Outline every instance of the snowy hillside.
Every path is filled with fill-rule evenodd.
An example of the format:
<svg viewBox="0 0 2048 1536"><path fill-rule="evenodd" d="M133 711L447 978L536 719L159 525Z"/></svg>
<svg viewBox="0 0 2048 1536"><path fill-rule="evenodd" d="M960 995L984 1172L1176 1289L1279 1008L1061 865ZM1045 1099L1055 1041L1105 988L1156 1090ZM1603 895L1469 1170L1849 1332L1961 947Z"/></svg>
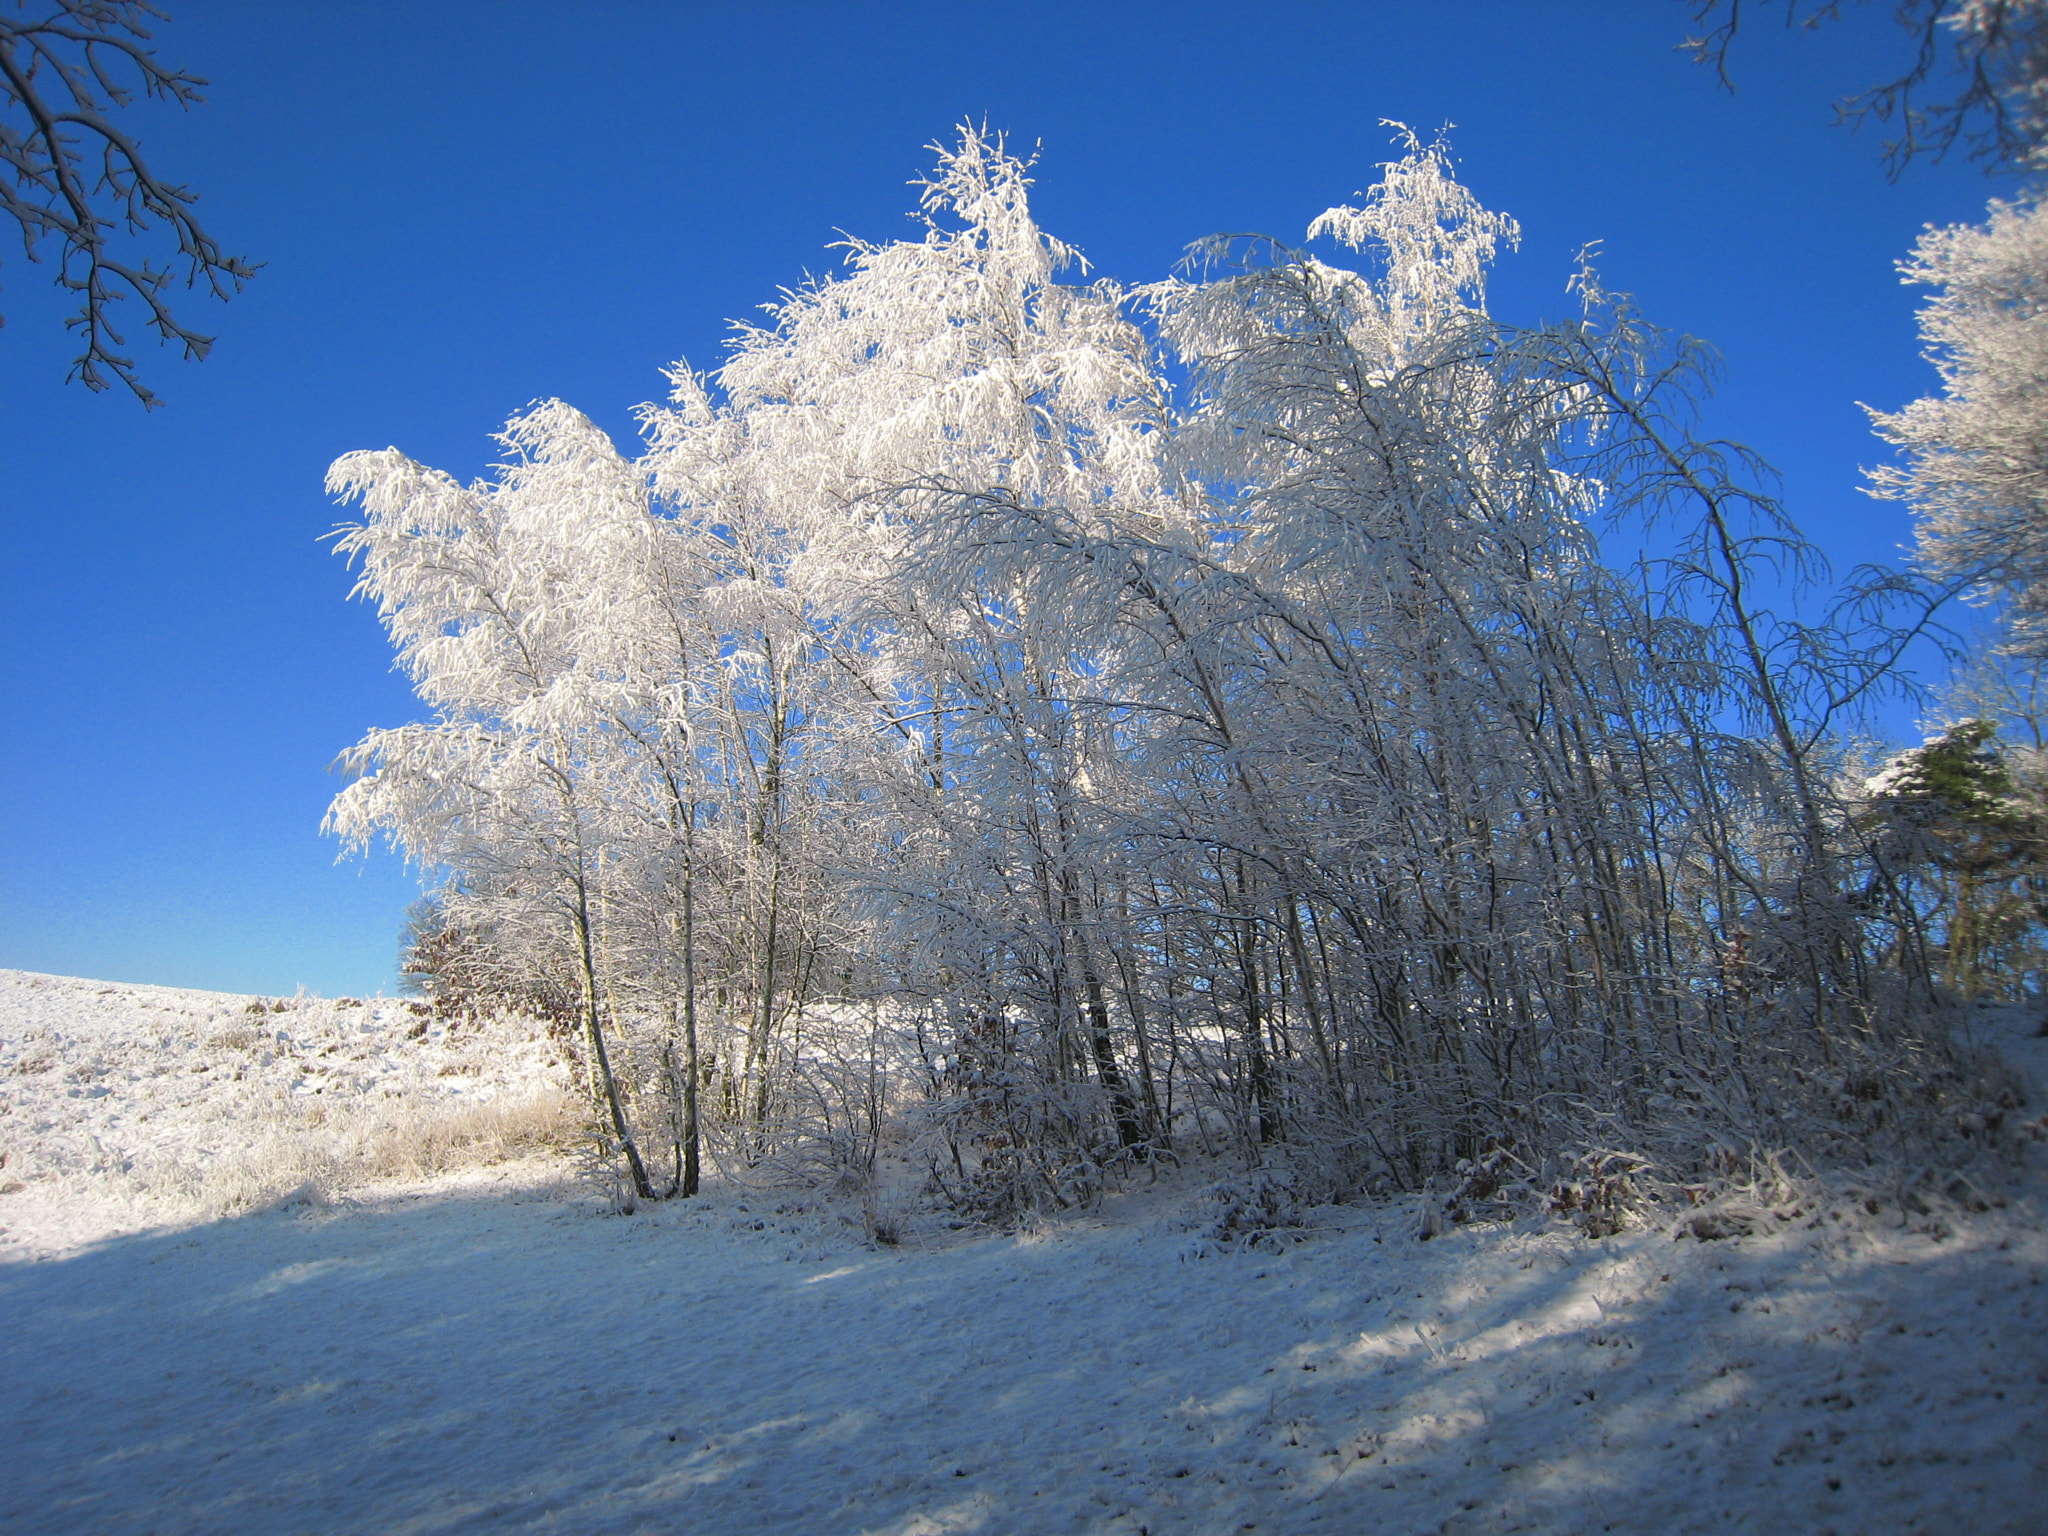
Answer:
<svg viewBox="0 0 2048 1536"><path fill-rule="evenodd" d="M435 1164L465 1139L504 1140L556 1116L566 1076L549 1043L528 1033L450 1028L397 999L271 999L160 987L113 984L0 970L0 1190L0 1255L40 1232L45 1242L186 1215L224 1213L276 1198L311 1179L323 1183Z"/></svg>
<svg viewBox="0 0 2048 1536"><path fill-rule="evenodd" d="M251 1146L325 1148L331 1173L398 1128L531 1098L556 1080L542 1045L424 1034L404 1005L303 1003L258 1017L243 998L8 974L0 978L0 1129L10 1190L0 1202L0 1530L12 1533L472 1531L808 1533L1641 1532L2040 1533L2048 1474L2048 1220L2041 1152L2003 1206L1974 1214L1942 1200L1796 1201L1725 1223L1755 1231L1714 1241L1645 1229L1592 1243L1564 1223L1473 1224L1423 1244L1411 1206L1314 1210L1278 1250L1217 1250L1198 1230L1208 1168L1138 1180L1091 1214L1005 1236L910 1210L900 1247L871 1247L850 1201L714 1184L704 1198L615 1216L542 1158L378 1181L375 1159L352 1163L357 1183L210 1221L163 1219ZM2048 1045L1990 1018L2037 1081Z"/></svg>

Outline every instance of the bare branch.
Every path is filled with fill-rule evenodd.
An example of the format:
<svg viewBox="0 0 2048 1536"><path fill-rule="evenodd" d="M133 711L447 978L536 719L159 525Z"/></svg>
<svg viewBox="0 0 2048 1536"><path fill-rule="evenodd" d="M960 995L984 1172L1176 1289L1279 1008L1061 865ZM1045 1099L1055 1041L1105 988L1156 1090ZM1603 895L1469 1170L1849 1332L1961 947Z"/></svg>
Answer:
<svg viewBox="0 0 2048 1536"><path fill-rule="evenodd" d="M1895 180L1913 160L1924 155L1939 161L1961 144L1969 158L1987 163L1987 168L2040 169L2048 160L2048 5L2041 0L1898 0L1893 15L1915 44L1911 65L1896 77L1837 103L1837 119L1854 127L1871 120L1894 127L1897 134L1883 145L1888 172ZM1733 89L1727 56L1746 17L1743 0L1692 0L1693 20L1704 29L1680 44L1696 62L1712 66L1724 88ZM1840 0L1780 0L1785 26L1813 30L1840 18Z"/></svg>
<svg viewBox="0 0 2048 1536"><path fill-rule="evenodd" d="M163 343L178 343L188 358L204 359L214 340L177 322L163 296L182 261L185 287L203 286L224 301L256 273L258 264L226 254L193 213L198 194L153 172L138 142L111 121L107 112L132 104L137 92L188 107L203 100L204 79L162 66L149 48L148 20L164 16L145 0L53 0L40 20L24 17L29 0L13 0L13 16L0 11L0 211L16 220L28 259L41 262L39 243L48 236L60 243L55 282L81 300L67 327L80 333L83 346L68 376L99 392L120 381L148 409L162 402L140 381L109 307L127 297L142 299L148 325ZM171 264L122 259L113 248L118 235L139 236L167 225L176 249Z"/></svg>

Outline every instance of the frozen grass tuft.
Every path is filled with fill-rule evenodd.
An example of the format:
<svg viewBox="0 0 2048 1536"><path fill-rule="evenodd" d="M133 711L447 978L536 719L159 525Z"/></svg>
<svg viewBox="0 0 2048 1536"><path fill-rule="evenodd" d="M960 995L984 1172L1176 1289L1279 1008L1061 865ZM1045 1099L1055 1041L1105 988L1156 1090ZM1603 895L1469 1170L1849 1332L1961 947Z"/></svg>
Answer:
<svg viewBox="0 0 2048 1536"><path fill-rule="evenodd" d="M322 1205L352 1188L382 1179L423 1177L566 1147L579 1125L578 1106L570 1094L545 1086L529 1095L480 1104L414 1103L392 1099L359 1108L325 1109L317 1119L290 1105L276 1105L228 1130L232 1143L195 1159L174 1154L126 1159L123 1164L55 1170L33 1187L46 1196L112 1202L138 1215L164 1219L183 1217L210 1219L297 1204Z"/></svg>
<svg viewBox="0 0 2048 1536"><path fill-rule="evenodd" d="M0 1185L9 1201L93 1204L136 1224L219 1216L328 1198L375 1179L424 1176L566 1146L578 1117L567 1067L541 1029L517 1018L426 1028L408 1003L392 1000L258 999L153 987L116 987L0 971Z"/></svg>

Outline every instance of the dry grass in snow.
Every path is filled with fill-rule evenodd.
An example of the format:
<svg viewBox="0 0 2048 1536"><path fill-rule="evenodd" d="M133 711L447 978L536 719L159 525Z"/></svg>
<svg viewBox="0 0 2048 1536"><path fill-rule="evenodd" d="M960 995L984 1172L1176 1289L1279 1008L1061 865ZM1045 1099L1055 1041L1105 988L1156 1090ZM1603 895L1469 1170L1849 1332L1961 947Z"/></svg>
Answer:
<svg viewBox="0 0 2048 1536"><path fill-rule="evenodd" d="M0 971L0 1191L0 1220L21 1242L28 1230L57 1231L226 1215L296 1195L319 1198L368 1179L428 1173L523 1152L566 1135L574 1121L566 1069L545 1037L520 1024L454 1029L398 999L272 999Z"/></svg>

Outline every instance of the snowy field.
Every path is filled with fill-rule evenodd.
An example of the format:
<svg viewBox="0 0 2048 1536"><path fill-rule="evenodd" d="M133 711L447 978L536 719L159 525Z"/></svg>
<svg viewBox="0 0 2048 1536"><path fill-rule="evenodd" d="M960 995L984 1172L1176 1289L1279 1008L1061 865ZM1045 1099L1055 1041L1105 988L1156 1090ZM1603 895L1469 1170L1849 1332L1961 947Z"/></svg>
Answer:
<svg viewBox="0 0 2048 1536"><path fill-rule="evenodd" d="M1288 1251L1200 1253L1186 1219L1203 1170L1129 1188L1096 1212L1018 1235L983 1234L916 1213L899 1248L876 1249L830 1199L714 1187L703 1200L613 1216L554 1164L530 1157L391 1178L389 1146L418 1146L418 1115L537 1103L559 1073L541 1044L420 1036L401 1004L248 1012L251 999L0 975L0 1529L9 1532L457 1532L893 1533L1562 1532L2036 1533L2048 1531L2048 1151L1993 1211L1822 1201L1764 1214L1753 1234L1707 1242L1646 1230L1591 1243L1563 1224L1460 1228L1424 1245L1411 1208L1331 1209ZM325 1174L237 1215L195 1215L235 1184L207 1178L245 1134L320 1143ZM2005 1044L2039 1086L2047 1046L2013 1027Z"/></svg>
<svg viewBox="0 0 2048 1536"><path fill-rule="evenodd" d="M0 1259L24 1245L45 1247L179 1215L236 1213L297 1189L438 1167L472 1143L504 1149L547 1129L564 1113L568 1072L547 1040L497 1029L449 1028L399 999L262 998L150 986L120 985L0 970L0 1228Z"/></svg>

